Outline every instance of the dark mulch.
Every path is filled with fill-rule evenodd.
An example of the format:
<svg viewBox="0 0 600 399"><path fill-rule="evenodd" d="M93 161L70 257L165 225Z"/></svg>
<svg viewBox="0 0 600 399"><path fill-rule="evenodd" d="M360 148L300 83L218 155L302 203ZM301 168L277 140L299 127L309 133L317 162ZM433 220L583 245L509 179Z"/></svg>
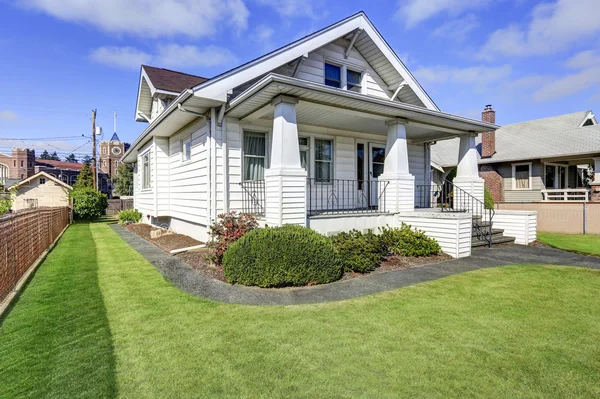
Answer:
<svg viewBox="0 0 600 399"><path fill-rule="evenodd" d="M364 273L366 274L351 272L346 272L342 278L343 280L348 279L355 278L370 274L390 271L407 269L420 266L438 263L444 261L453 259L452 257L443 253L425 257L406 257L395 255L388 256L380 265L376 270L370 273Z"/></svg>
<svg viewBox="0 0 600 399"><path fill-rule="evenodd" d="M536 240L528 244L530 246L539 247L548 248L552 248L552 247L538 240Z"/></svg>
<svg viewBox="0 0 600 399"><path fill-rule="evenodd" d="M217 266L206 259L208 254L209 249L200 249L196 250L190 251L176 255L179 259L195 270L206 276L225 282L226 281L222 266Z"/></svg>
<svg viewBox="0 0 600 399"><path fill-rule="evenodd" d="M151 231L158 229L154 227L146 224L130 224L130 225L123 226L129 231L156 245L167 252L172 250L190 247L203 244L200 242L188 236L174 233L166 234L155 239L151 239Z"/></svg>

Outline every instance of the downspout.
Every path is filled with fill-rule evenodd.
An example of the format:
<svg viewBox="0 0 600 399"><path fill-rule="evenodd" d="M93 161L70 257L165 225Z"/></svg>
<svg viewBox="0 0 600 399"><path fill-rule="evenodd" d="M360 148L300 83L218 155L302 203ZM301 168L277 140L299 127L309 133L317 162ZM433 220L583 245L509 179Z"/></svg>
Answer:
<svg viewBox="0 0 600 399"><path fill-rule="evenodd" d="M216 131L215 108L211 108L210 121L210 139L211 147L210 156L211 154L210 163L211 164L210 171L210 176L211 184L209 185L210 189L210 194L211 198L210 205L210 213L211 217L208 224L210 224L215 220L217 215L216 196L216 190L217 186L216 181L216 139L215 135Z"/></svg>
<svg viewBox="0 0 600 399"><path fill-rule="evenodd" d="M222 129L223 144L222 145L223 149L224 163L224 168L223 172L224 176L224 191L223 195L224 201L224 212L227 213L229 212L229 189L230 191L229 182L229 164L228 149L227 145L228 141L227 128L226 118L224 118L221 125Z"/></svg>

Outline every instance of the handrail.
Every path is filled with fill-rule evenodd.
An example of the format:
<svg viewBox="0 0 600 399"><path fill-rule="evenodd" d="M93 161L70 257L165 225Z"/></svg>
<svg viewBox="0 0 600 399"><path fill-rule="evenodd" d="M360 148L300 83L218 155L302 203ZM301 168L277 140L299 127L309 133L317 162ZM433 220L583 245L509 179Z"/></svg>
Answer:
<svg viewBox="0 0 600 399"><path fill-rule="evenodd" d="M308 216L327 214L383 213L385 213L386 191L389 181L367 180L337 179L327 179L307 178L307 202L306 207Z"/></svg>
<svg viewBox="0 0 600 399"><path fill-rule="evenodd" d="M444 180L443 184L417 185L415 188L415 207L426 208L439 208L443 212L467 212L472 214L473 220L473 229L478 239L487 241L490 247L492 243L492 221L495 214L494 209L487 209L484 202L480 200L468 192L448 180Z"/></svg>

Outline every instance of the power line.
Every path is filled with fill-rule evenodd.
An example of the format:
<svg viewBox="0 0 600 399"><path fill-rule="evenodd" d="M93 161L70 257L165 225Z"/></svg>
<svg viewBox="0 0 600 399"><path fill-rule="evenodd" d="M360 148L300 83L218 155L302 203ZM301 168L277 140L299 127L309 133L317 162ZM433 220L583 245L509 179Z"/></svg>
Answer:
<svg viewBox="0 0 600 399"><path fill-rule="evenodd" d="M0 140L6 140L27 141L51 141L72 140L77 140L86 139L87 137L83 135L79 136L72 136L56 137L52 137L30 138L24 138L20 137L16 138L4 137L0 137Z"/></svg>

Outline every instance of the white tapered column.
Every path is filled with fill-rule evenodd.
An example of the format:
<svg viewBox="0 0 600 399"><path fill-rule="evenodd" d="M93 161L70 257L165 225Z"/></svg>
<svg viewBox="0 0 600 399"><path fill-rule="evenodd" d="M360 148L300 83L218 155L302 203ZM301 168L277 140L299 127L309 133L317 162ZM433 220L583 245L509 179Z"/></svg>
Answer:
<svg viewBox="0 0 600 399"><path fill-rule="evenodd" d="M406 121L402 119L397 119L387 122L388 128L385 159L384 164L384 171L378 178L381 194L380 198L380 209L393 213L414 210L414 176L410 174L409 169L408 152L406 130Z"/></svg>
<svg viewBox="0 0 600 399"><path fill-rule="evenodd" d="M306 225L306 183L307 173L301 166L300 160L298 134L296 119L296 106L298 99L288 96L280 95L271 100L274 107L274 116L269 168L265 170L265 184L266 190L265 213L266 223L271 226L280 226L286 224Z"/></svg>
<svg viewBox="0 0 600 399"><path fill-rule="evenodd" d="M484 180L479 177L478 166L478 156L475 139L477 136L476 132L460 136L459 156L456 176L453 181L454 185L482 202L484 201ZM469 200L464 198L465 204L454 204L463 207L470 207ZM464 197L455 192L455 198L458 199Z"/></svg>

